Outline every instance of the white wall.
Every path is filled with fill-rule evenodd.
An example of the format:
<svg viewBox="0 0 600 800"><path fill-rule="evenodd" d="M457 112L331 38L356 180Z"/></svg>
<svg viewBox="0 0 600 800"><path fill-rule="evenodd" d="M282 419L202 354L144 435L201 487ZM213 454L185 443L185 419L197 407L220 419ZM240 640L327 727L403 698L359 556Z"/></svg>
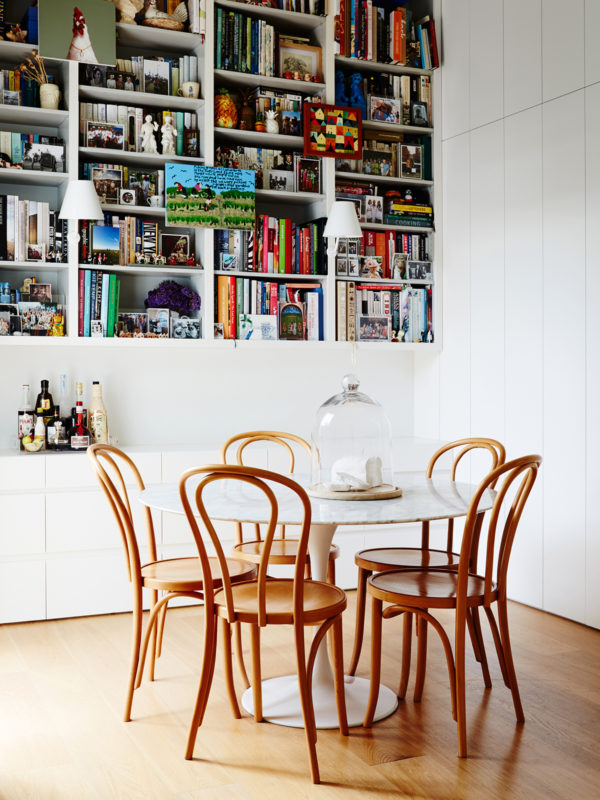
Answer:
<svg viewBox="0 0 600 800"><path fill-rule="evenodd" d="M597 449L600 442L600 317L596 307L600 289L600 78L600 2L590 0L443 0L442 139L443 171L443 281L444 347L440 357L415 358L415 433L444 439L470 434L494 435L506 443L509 458L535 451L544 455L542 470L517 537L512 562L510 593L515 599L600 628L600 513L596 499L600 482Z"/></svg>

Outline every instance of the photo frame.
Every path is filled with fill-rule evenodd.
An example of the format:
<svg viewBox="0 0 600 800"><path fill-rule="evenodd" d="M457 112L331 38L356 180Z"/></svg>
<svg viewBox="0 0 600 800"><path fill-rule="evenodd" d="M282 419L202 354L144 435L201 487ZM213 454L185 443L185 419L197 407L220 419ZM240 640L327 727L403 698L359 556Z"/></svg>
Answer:
<svg viewBox="0 0 600 800"><path fill-rule="evenodd" d="M124 126L116 123L111 123L87 121L86 138L86 142L87 146L101 149L124 150L125 144Z"/></svg>
<svg viewBox="0 0 600 800"><path fill-rule="evenodd" d="M383 276L383 261L382 256L368 255L360 257L360 276L367 279L381 279Z"/></svg>
<svg viewBox="0 0 600 800"><path fill-rule="evenodd" d="M183 155L190 157L199 157L199 144L200 138L198 129L185 129L183 133L184 145L184 150Z"/></svg>
<svg viewBox="0 0 600 800"><path fill-rule="evenodd" d="M122 312L118 314L117 329L116 333L117 337L126 338L142 338L147 334L148 317L147 313L127 312Z"/></svg>
<svg viewBox="0 0 600 800"><path fill-rule="evenodd" d="M357 334L358 341L372 342L391 341L391 317L382 315L359 315L358 319Z"/></svg>
<svg viewBox="0 0 600 800"><path fill-rule="evenodd" d="M190 253L190 238L189 234L181 234L159 233L159 249L161 254L168 260L173 257L179 262L185 263Z"/></svg>
<svg viewBox="0 0 600 800"><path fill-rule="evenodd" d="M37 262L41 262L45 260L44 256L45 254L45 247L44 243L28 243L27 248L26 261ZM47 300L40 301L43 302L51 302L51 297ZM46 284L33 284L30 286L44 285Z"/></svg>
<svg viewBox="0 0 600 800"><path fill-rule="evenodd" d="M320 159L315 157L296 154L294 156L294 165L296 192L321 193L321 166Z"/></svg>
<svg viewBox="0 0 600 800"><path fill-rule="evenodd" d="M55 145L39 142L23 142L23 161L22 166L24 170L28 170L48 172L65 172L65 150L63 145Z"/></svg>
<svg viewBox="0 0 600 800"><path fill-rule="evenodd" d="M287 170L274 169L263 172L263 187L268 190L275 191L281 191L294 192L294 172Z"/></svg>
<svg viewBox="0 0 600 800"><path fill-rule="evenodd" d="M30 290L29 295L31 303L37 303L48 304L52 302L52 297L51 284L47 283L32 283L30 286Z"/></svg>
<svg viewBox="0 0 600 800"><path fill-rule="evenodd" d="M410 280L427 280L431 281L433 277L432 268L432 263L428 261L407 261L407 266L406 277Z"/></svg>
<svg viewBox="0 0 600 800"><path fill-rule="evenodd" d="M150 59L144 59L144 92L152 94L169 95L171 91L170 70L170 62Z"/></svg>
<svg viewBox="0 0 600 800"><path fill-rule="evenodd" d="M180 339L199 339L201 335L201 319L193 319L186 316L176 318L174 314L171 319L171 330L170 334L171 338Z"/></svg>
<svg viewBox="0 0 600 800"><path fill-rule="evenodd" d="M120 194L123 182L123 174L122 169L117 167L109 169L92 167L92 180L95 186L98 197L101 203L109 203L116 204L120 202Z"/></svg>
<svg viewBox="0 0 600 800"><path fill-rule="evenodd" d="M298 136L302 135L302 116L301 111L282 110L280 113L280 118L279 133L286 135Z"/></svg>
<svg viewBox="0 0 600 800"><path fill-rule="evenodd" d="M120 227L112 226L95 225L92 227L91 242L92 262L112 265L116 265L120 263ZM102 262L93 259L98 257L102 257Z"/></svg>
<svg viewBox="0 0 600 800"><path fill-rule="evenodd" d="M120 191L119 200L120 204L125 205L136 206L136 192L131 189L121 189Z"/></svg>
<svg viewBox="0 0 600 800"><path fill-rule="evenodd" d="M421 145L414 145L402 143L400 149L400 177L416 179L422 179L423 157L423 149Z"/></svg>
<svg viewBox="0 0 600 800"><path fill-rule="evenodd" d="M278 330L279 334L278 338L282 340L304 340L304 311L303 304L298 302L287 302L283 301L279 303L278 318Z"/></svg>
<svg viewBox="0 0 600 800"><path fill-rule="evenodd" d="M371 195L363 197L363 206L365 221L367 223L383 223L383 196Z"/></svg>
<svg viewBox="0 0 600 800"><path fill-rule="evenodd" d="M348 276L348 259L344 257L336 257L336 274L342 276Z"/></svg>
<svg viewBox="0 0 600 800"><path fill-rule="evenodd" d="M360 264L358 256L350 256L348 259L348 277L359 277L360 273Z"/></svg>
<svg viewBox="0 0 600 800"><path fill-rule="evenodd" d="M350 159L356 160L362 158L362 113L360 109L333 104L311 103L306 102L303 110L304 120L304 155Z"/></svg>
<svg viewBox="0 0 600 800"><path fill-rule="evenodd" d="M87 85L97 87L106 87L106 77L107 67L99 64L82 64L80 67L80 74L83 82Z"/></svg>
<svg viewBox="0 0 600 800"><path fill-rule="evenodd" d="M161 308L147 308L148 324L146 336L153 338L169 338L170 326L170 313L169 309Z"/></svg>
<svg viewBox="0 0 600 800"><path fill-rule="evenodd" d="M371 121L383 122L393 124L397 124L401 123L402 117L402 102L400 98L379 97L369 95L369 117Z"/></svg>
<svg viewBox="0 0 600 800"><path fill-rule="evenodd" d="M158 182L158 173L155 171L138 171L129 169L128 174L128 188L133 191L136 196L136 204L144 206L151 206L151 197L156 194Z"/></svg>
<svg viewBox="0 0 600 800"><path fill-rule="evenodd" d="M222 322L214 322L213 325L213 338L216 340L224 340L224 326Z"/></svg>
<svg viewBox="0 0 600 800"><path fill-rule="evenodd" d="M304 80L306 75L310 75L312 78L317 77L320 81L322 74L322 52L321 47L305 44L298 44L280 40L279 49L279 77L289 77Z"/></svg>
<svg viewBox="0 0 600 800"><path fill-rule="evenodd" d="M407 266L408 254L396 252L392 257L392 267L391 271L392 273L391 277L395 280L404 280L407 276Z"/></svg>
<svg viewBox="0 0 600 800"><path fill-rule="evenodd" d="M429 127L428 111L427 104L420 101L413 101L411 108L411 125L422 127Z"/></svg>

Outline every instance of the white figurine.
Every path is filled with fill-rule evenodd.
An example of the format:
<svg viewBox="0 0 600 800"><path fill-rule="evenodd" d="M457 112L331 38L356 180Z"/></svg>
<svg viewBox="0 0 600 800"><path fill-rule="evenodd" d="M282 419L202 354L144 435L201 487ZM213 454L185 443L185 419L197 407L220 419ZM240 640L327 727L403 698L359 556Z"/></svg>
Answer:
<svg viewBox="0 0 600 800"><path fill-rule="evenodd" d="M166 155L176 155L176 150L175 145L177 132L172 123L172 116L167 116L161 128L161 132L162 136L161 141L162 149L162 153Z"/></svg>
<svg viewBox="0 0 600 800"><path fill-rule="evenodd" d="M393 280L398 281L402 280L401 276L401 272L399 266L395 266L393 270Z"/></svg>
<svg viewBox="0 0 600 800"><path fill-rule="evenodd" d="M279 134L279 125L277 119L278 113L271 110L266 110L266 132L272 134Z"/></svg>
<svg viewBox="0 0 600 800"><path fill-rule="evenodd" d="M183 29L185 23L188 18L188 12L185 2L180 2L174 10L172 14L158 10L157 5L157 0L145 0L144 11L144 24L158 25L160 27L160 22L164 20L167 24L165 27L177 26Z"/></svg>
<svg viewBox="0 0 600 800"><path fill-rule="evenodd" d="M144 4L143 0L110 0L108 1L113 2L119 12L119 21L123 23L135 25L135 15L142 10Z"/></svg>
<svg viewBox="0 0 600 800"><path fill-rule="evenodd" d="M156 140L154 134L158 129L158 123L153 120L152 116L148 114L145 118L145 123L141 126L142 140L141 146L142 152L155 154L158 152Z"/></svg>

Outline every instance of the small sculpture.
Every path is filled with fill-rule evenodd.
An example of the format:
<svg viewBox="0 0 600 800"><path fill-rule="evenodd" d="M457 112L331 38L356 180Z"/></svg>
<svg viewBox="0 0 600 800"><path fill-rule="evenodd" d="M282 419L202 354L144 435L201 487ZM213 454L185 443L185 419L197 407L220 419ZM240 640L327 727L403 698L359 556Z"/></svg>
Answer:
<svg viewBox="0 0 600 800"><path fill-rule="evenodd" d="M158 124L149 113L145 118L145 123L141 126L142 140L141 148L142 147L142 152L155 154L158 152L156 140L154 134L158 129Z"/></svg>
<svg viewBox="0 0 600 800"><path fill-rule="evenodd" d="M145 0L144 11L144 25L165 28L173 30L183 30L184 24L188 18L188 12L185 2L180 2L172 14L158 10L157 5L157 0Z"/></svg>
<svg viewBox="0 0 600 800"><path fill-rule="evenodd" d="M363 119L366 118L366 102L363 91L362 84L363 77L361 73L355 72L350 77L350 92L349 105L355 108L361 108Z"/></svg>
<svg viewBox="0 0 600 800"><path fill-rule="evenodd" d="M63 314L59 312L55 312L52 316L52 325L49 336L56 336L60 337L64 336L64 318Z"/></svg>
<svg viewBox="0 0 600 800"><path fill-rule="evenodd" d="M109 2L113 2L119 12L119 22L135 25L136 24L135 15L142 10L144 4L144 0L109 0Z"/></svg>
<svg viewBox="0 0 600 800"><path fill-rule="evenodd" d="M16 42L25 42L27 37L27 31L20 28L19 23L12 26L11 30L6 33L6 38L11 41Z"/></svg>
<svg viewBox="0 0 600 800"><path fill-rule="evenodd" d="M397 264L393 269L393 280L397 281L401 281L402 279L400 267Z"/></svg>
<svg viewBox="0 0 600 800"><path fill-rule="evenodd" d="M166 258L164 255L160 254L156 254L153 258L153 263L159 265L165 265L166 263Z"/></svg>
<svg viewBox="0 0 600 800"><path fill-rule="evenodd" d="M277 120L278 113L271 110L266 110L266 132L270 134L279 134L279 124Z"/></svg>
<svg viewBox="0 0 600 800"><path fill-rule="evenodd" d="M335 100L336 104L347 106L349 105L349 101L345 84L345 76L342 70L336 70L335 77Z"/></svg>
<svg viewBox="0 0 600 800"><path fill-rule="evenodd" d="M172 123L172 116L167 116L164 123L161 128L161 137L162 153L166 155L175 155L176 151L175 147L177 132Z"/></svg>
<svg viewBox="0 0 600 800"><path fill-rule="evenodd" d="M73 26L72 31L73 35L67 57L68 60L80 61L88 63L99 63L92 46L88 31L85 17L76 6L73 12Z"/></svg>
<svg viewBox="0 0 600 800"><path fill-rule="evenodd" d="M141 252L137 252L135 255L135 262L138 264L148 264L149 262L149 258L145 253Z"/></svg>

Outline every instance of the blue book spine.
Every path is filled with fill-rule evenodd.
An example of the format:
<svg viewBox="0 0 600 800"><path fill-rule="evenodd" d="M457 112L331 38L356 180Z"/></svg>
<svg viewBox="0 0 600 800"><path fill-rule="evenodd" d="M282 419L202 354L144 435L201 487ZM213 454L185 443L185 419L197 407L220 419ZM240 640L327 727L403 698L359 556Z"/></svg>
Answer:
<svg viewBox="0 0 600 800"><path fill-rule="evenodd" d="M84 291L84 322L83 333L84 337L90 337L91 302L91 270L85 270Z"/></svg>
<svg viewBox="0 0 600 800"><path fill-rule="evenodd" d="M314 290L318 297L318 337L320 341L324 340L324 325L323 302L323 288L318 288Z"/></svg>
<svg viewBox="0 0 600 800"><path fill-rule="evenodd" d="M417 33L420 46L420 67L425 69L425 59L424 42L422 32L422 26L418 24L416 29Z"/></svg>

